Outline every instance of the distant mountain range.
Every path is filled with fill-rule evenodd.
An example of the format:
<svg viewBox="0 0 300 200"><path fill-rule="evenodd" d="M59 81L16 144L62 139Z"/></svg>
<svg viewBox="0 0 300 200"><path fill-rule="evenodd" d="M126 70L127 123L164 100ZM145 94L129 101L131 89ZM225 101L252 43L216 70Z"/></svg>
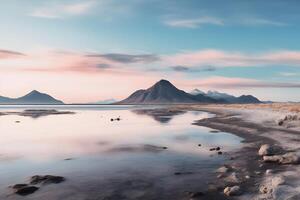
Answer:
<svg viewBox="0 0 300 200"><path fill-rule="evenodd" d="M186 93L186 92L175 87L173 84L166 80L161 80L154 84L151 88L138 90L132 94L128 98L116 103L119 104L153 104L186 103L261 103L256 97L249 95L244 95L237 97L223 93L215 92L211 92L205 93L200 90L196 89L190 93Z"/></svg>
<svg viewBox="0 0 300 200"><path fill-rule="evenodd" d="M64 104L62 101L58 100L47 94L38 92L39 91L34 90L29 93L21 97L17 98L12 98L0 96L0 104Z"/></svg>
<svg viewBox="0 0 300 200"><path fill-rule="evenodd" d="M160 80L148 89L144 89L138 90L132 94L128 98L116 103L114 99L109 99L93 103L94 104L178 104L185 103L189 104L206 103L264 103L252 95L243 95L238 97L228 94L215 91L209 91L206 93L198 89L195 89L189 93L186 92L175 87L173 84L166 80ZM21 97L17 98L12 98L0 96L0 104L60 104L64 104L62 101L58 100L47 94L43 93L34 90L29 93Z"/></svg>
<svg viewBox="0 0 300 200"><path fill-rule="evenodd" d="M197 95L197 94L201 94L211 98L226 102L227 103L262 103L260 100L255 97L251 95L242 95L238 97L226 93L222 93L217 91L211 91L211 90L206 93L198 89L195 89L191 91L190 94Z"/></svg>
<svg viewBox="0 0 300 200"><path fill-rule="evenodd" d="M106 99L95 102L87 103L90 104L112 104L116 102L117 102L117 100L112 98L113 99Z"/></svg>

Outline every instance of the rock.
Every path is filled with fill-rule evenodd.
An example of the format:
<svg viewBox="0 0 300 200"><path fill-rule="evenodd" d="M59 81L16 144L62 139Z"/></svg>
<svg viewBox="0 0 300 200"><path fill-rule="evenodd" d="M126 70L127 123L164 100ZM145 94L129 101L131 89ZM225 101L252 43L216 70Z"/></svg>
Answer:
<svg viewBox="0 0 300 200"><path fill-rule="evenodd" d="M259 189L260 193L265 194L270 194L277 190L277 188L285 183L285 180L283 176L274 176L276 177L272 177L268 178L266 182L262 185L261 185Z"/></svg>
<svg viewBox="0 0 300 200"><path fill-rule="evenodd" d="M264 185L262 185L262 187L261 185L259 189L260 193L265 194L270 194L272 191L272 189Z"/></svg>
<svg viewBox="0 0 300 200"><path fill-rule="evenodd" d="M16 184L12 186L11 187L11 188L16 189L18 189L28 186L28 184Z"/></svg>
<svg viewBox="0 0 300 200"><path fill-rule="evenodd" d="M14 193L20 195L25 196L33 193L39 189L39 188L35 186L31 186L27 184L17 184L13 186L12 187L13 191L14 189Z"/></svg>
<svg viewBox="0 0 300 200"><path fill-rule="evenodd" d="M215 150L218 151L222 148L219 147L216 147Z"/></svg>
<svg viewBox="0 0 300 200"><path fill-rule="evenodd" d="M162 149L168 149L168 147L162 147Z"/></svg>
<svg viewBox="0 0 300 200"><path fill-rule="evenodd" d="M276 162L280 164L299 164L300 160L300 159L299 155L298 155L294 153L285 153L287 154L280 155L268 156L264 156L263 159L264 162Z"/></svg>
<svg viewBox="0 0 300 200"><path fill-rule="evenodd" d="M224 190L224 194L228 196L233 196L241 194L240 193L240 187L238 186L235 186L231 187L226 187Z"/></svg>
<svg viewBox="0 0 300 200"><path fill-rule="evenodd" d="M224 166L223 166L219 168L218 168L216 172L221 173L225 173L229 172L230 169L228 167Z"/></svg>
<svg viewBox="0 0 300 200"><path fill-rule="evenodd" d="M277 177L273 177L271 180L272 187L274 188L285 183L285 180L283 176L275 176Z"/></svg>
<svg viewBox="0 0 300 200"><path fill-rule="evenodd" d="M266 162L279 162L281 158L281 156L277 155L273 155L275 156L263 156L263 161Z"/></svg>
<svg viewBox="0 0 300 200"><path fill-rule="evenodd" d="M175 172L174 175L188 175L193 174L193 172Z"/></svg>
<svg viewBox="0 0 300 200"><path fill-rule="evenodd" d="M217 149L215 148L210 148L209 151L215 151Z"/></svg>
<svg viewBox="0 0 300 200"><path fill-rule="evenodd" d="M271 175L273 172L273 170L271 169L267 169L266 171L266 175Z"/></svg>
<svg viewBox="0 0 300 200"><path fill-rule="evenodd" d="M261 146L258 152L259 155L262 156L267 156L274 155L274 148L272 147L268 144L265 144Z"/></svg>
<svg viewBox="0 0 300 200"><path fill-rule="evenodd" d="M217 178L220 179L225 177L225 175L226 174L222 173L218 175Z"/></svg>
<svg viewBox="0 0 300 200"><path fill-rule="evenodd" d="M204 195L204 193L202 192L189 192L189 197L194 198L196 198Z"/></svg>
<svg viewBox="0 0 300 200"><path fill-rule="evenodd" d="M199 147L203 145L199 144L198 144Z"/></svg>
<svg viewBox="0 0 300 200"><path fill-rule="evenodd" d="M282 156L279 162L281 164L299 164L300 158L298 157L300 156L294 153L287 153L283 155Z"/></svg>
<svg viewBox="0 0 300 200"><path fill-rule="evenodd" d="M220 151L219 150L218 155L222 155L223 153L224 152Z"/></svg>
<svg viewBox="0 0 300 200"><path fill-rule="evenodd" d="M20 121L15 121L15 123L20 123Z"/></svg>
<svg viewBox="0 0 300 200"><path fill-rule="evenodd" d="M248 175L245 176L246 179L250 179L250 176Z"/></svg>
<svg viewBox="0 0 300 200"><path fill-rule="evenodd" d="M32 185L39 184L52 184L50 183L56 184L60 183L66 180L64 179L66 178L59 176L47 175L43 176L39 175L36 175L31 177L30 184L34 184Z"/></svg>
<svg viewBox="0 0 300 200"><path fill-rule="evenodd" d="M278 123L279 126L282 126L284 122L284 120L279 120Z"/></svg>
<svg viewBox="0 0 300 200"><path fill-rule="evenodd" d="M63 159L66 161L74 160L74 158L67 158Z"/></svg>
<svg viewBox="0 0 300 200"><path fill-rule="evenodd" d="M232 173L224 179L226 182L235 183L240 183L241 181L238 177L236 173L234 172Z"/></svg>

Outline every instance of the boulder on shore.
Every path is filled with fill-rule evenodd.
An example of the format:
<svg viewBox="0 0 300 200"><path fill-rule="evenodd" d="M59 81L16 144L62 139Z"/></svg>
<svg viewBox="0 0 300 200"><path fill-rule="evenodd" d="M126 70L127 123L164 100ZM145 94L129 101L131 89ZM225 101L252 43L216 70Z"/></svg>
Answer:
<svg viewBox="0 0 300 200"><path fill-rule="evenodd" d="M240 193L240 187L238 186L235 186L231 187L226 187L224 190L224 194L228 196L233 196L241 194Z"/></svg>
<svg viewBox="0 0 300 200"><path fill-rule="evenodd" d="M263 161L266 162L276 162L280 164L299 164L300 160L300 156L294 153L288 153L281 155L267 156L263 156Z"/></svg>
<svg viewBox="0 0 300 200"><path fill-rule="evenodd" d="M273 147L268 144L265 144L261 146L258 152L259 155L262 156L270 156L275 154L275 150L274 147Z"/></svg>

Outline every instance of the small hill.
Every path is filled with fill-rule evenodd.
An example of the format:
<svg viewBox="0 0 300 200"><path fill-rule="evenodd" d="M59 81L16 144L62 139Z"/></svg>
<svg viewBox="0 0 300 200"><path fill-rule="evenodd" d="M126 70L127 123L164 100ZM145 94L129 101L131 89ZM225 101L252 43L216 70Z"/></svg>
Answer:
<svg viewBox="0 0 300 200"><path fill-rule="evenodd" d="M58 100L47 94L39 92L35 90L34 90L29 93L21 97L17 98L0 97L0 104L64 104L62 101Z"/></svg>

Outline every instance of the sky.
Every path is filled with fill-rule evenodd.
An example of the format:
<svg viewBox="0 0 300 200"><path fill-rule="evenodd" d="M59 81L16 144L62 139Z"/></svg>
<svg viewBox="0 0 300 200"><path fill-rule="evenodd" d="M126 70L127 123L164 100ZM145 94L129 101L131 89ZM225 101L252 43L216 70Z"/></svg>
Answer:
<svg viewBox="0 0 300 200"><path fill-rule="evenodd" d="M85 103L114 98L119 101L138 89L147 88L161 79L167 79L178 87L188 92L195 88L205 91L212 90L229 93L234 95L251 94L262 100L285 101L300 101L300 0L274 0L270 1L252 0L126 0L50 0L46 1L34 0L1 0L0 13L0 96L19 97L35 89L49 94L68 103Z"/></svg>

